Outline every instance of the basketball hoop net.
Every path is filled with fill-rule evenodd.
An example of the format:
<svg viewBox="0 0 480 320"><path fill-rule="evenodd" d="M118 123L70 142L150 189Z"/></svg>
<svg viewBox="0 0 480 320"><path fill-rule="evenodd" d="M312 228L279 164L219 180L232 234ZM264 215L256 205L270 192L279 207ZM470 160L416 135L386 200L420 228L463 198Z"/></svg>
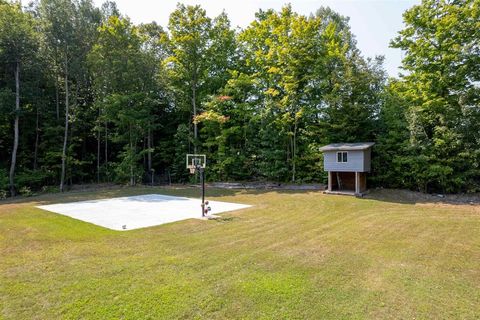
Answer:
<svg viewBox="0 0 480 320"><path fill-rule="evenodd" d="M203 154L187 154L186 157L186 167L190 172L190 174L195 174L196 170L200 171L205 168L206 164L206 156Z"/></svg>

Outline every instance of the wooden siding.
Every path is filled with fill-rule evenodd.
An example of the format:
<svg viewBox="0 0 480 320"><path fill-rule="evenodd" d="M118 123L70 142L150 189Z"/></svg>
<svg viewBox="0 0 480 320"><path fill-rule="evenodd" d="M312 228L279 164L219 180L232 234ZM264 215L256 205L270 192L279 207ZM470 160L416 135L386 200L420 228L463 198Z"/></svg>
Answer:
<svg viewBox="0 0 480 320"><path fill-rule="evenodd" d="M337 151L324 151L324 171L347 172L366 172L370 171L371 166L370 162L370 154L371 150L369 149L362 151L348 151L348 162L342 163L337 162Z"/></svg>

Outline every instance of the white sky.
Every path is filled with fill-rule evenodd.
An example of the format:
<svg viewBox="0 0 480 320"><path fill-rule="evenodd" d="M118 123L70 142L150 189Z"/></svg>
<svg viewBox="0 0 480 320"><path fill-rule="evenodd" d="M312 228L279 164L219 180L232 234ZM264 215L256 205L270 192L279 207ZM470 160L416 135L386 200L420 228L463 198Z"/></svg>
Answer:
<svg viewBox="0 0 480 320"><path fill-rule="evenodd" d="M286 3L291 3L293 10L298 13L307 15L315 11L322 6L328 6L343 15L350 17L350 25L357 38L358 46L365 56L370 57L381 55L385 55L385 68L390 76L397 76L401 62L402 54L400 50L389 48L389 43L403 27L402 14L405 10L420 2L420 0L297 0L285 1L263 0L182 0L183 4L200 4L207 12L210 17L216 16L224 9L228 15L233 26L246 27L254 18L254 14L260 9L267 9L272 8L278 10ZM155 21L166 28L170 13L174 10L178 1L162 0L116 0L118 7L122 13L130 17L134 23ZM105 0L94 0L95 5L100 6Z"/></svg>

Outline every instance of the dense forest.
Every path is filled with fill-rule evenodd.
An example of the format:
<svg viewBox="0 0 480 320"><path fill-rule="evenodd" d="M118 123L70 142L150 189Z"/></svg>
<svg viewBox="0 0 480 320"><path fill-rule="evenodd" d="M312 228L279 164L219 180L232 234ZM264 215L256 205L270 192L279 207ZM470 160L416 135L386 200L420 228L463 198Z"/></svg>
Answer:
<svg viewBox="0 0 480 320"><path fill-rule="evenodd" d="M37 191L64 190L73 184L111 182L133 185L150 181L153 175L156 182L184 182L191 178L184 165L186 153L206 153L208 160L207 176L210 181L233 181L258 180L288 182L323 182L325 178L319 147L327 143L375 141L371 179L373 185L433 192L477 192L480 187L480 0L424 0L403 14L405 26L390 45L405 52L400 78L387 78L381 57L364 57L358 48L347 18L323 6L309 16L297 15L288 4L280 11L260 10L249 26L242 30L233 28L226 13L212 18L199 6L177 5L166 27L154 23L135 25L109 1L97 9L90 0L42 0L23 6L19 3L0 0L0 197Z"/></svg>

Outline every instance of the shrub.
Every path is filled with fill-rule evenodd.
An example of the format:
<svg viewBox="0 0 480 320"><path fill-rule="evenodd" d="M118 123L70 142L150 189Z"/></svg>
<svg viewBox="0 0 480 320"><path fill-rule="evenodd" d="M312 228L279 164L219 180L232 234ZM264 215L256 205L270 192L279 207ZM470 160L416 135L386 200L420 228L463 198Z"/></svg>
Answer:
<svg viewBox="0 0 480 320"><path fill-rule="evenodd" d="M59 191L59 187L55 185L56 186L46 186L48 185L41 187L41 192L44 193L58 193Z"/></svg>
<svg viewBox="0 0 480 320"><path fill-rule="evenodd" d="M29 187L25 186L21 188L20 189L19 191L20 195L27 197L31 197L30 196L34 195L34 194Z"/></svg>
<svg viewBox="0 0 480 320"><path fill-rule="evenodd" d="M23 169L17 174L16 178L16 182L17 188L21 188L26 187L30 188L32 190L40 190L41 187L45 185L50 185L54 177L54 173L50 171L42 170L37 170L35 171L27 169Z"/></svg>
<svg viewBox="0 0 480 320"><path fill-rule="evenodd" d="M9 185L8 178L8 174L6 169L0 169L0 190L7 190L8 188L8 183Z"/></svg>

